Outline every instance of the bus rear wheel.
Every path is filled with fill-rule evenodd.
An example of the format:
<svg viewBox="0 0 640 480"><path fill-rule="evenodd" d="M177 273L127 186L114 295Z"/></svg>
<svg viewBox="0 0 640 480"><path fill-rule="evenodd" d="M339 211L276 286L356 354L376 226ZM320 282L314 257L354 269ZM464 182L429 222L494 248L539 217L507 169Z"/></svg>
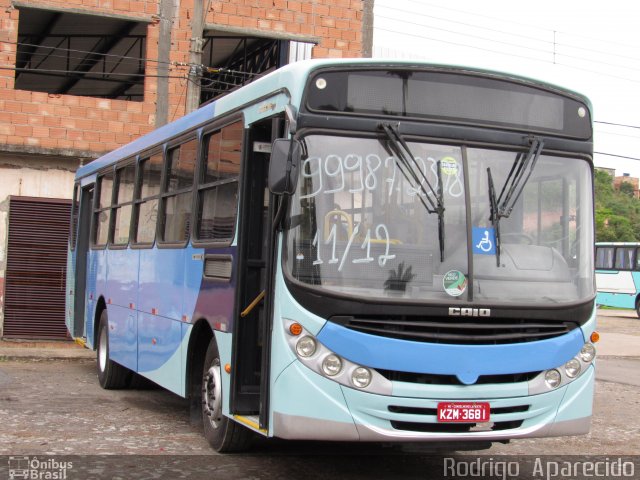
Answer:
<svg viewBox="0 0 640 480"><path fill-rule="evenodd" d="M251 438L251 432L223 414L222 372L220 360L215 338L212 338L207 350L204 361L201 393L202 403L202 417L204 428L204 435L212 448L221 453L242 451L248 448Z"/></svg>
<svg viewBox="0 0 640 480"><path fill-rule="evenodd" d="M99 324L97 348L96 351L97 361L98 379L101 387L105 389L122 389L128 386L131 371L125 367L115 362L110 359L109 350L108 318L106 309L102 311Z"/></svg>

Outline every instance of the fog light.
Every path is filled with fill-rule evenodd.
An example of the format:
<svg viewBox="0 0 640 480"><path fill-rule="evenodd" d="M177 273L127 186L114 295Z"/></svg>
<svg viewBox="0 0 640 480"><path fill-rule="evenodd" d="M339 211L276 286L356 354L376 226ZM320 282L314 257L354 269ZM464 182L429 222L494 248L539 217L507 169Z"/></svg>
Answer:
<svg viewBox="0 0 640 480"><path fill-rule="evenodd" d="M370 371L366 368L362 367L358 367L353 371L352 376L352 381L353 385L359 388L365 388L370 384L372 376Z"/></svg>
<svg viewBox="0 0 640 480"><path fill-rule="evenodd" d="M559 371L555 369L551 370L548 370L545 374L545 381L547 385L551 388L556 388L561 382L561 375Z"/></svg>
<svg viewBox="0 0 640 480"><path fill-rule="evenodd" d="M299 339L296 345L296 350L299 356L304 357L310 357L315 353L316 349L316 341L311 336L306 336Z"/></svg>
<svg viewBox="0 0 640 480"><path fill-rule="evenodd" d="M581 369L581 365L579 361L575 358L566 363L564 368L566 373L568 377L573 378L574 378L579 374Z"/></svg>
<svg viewBox="0 0 640 480"><path fill-rule="evenodd" d="M330 354L325 357L322 363L322 369L324 373L328 376L333 376L337 375L340 371L342 367L342 361L338 356L334 354Z"/></svg>
<svg viewBox="0 0 640 480"><path fill-rule="evenodd" d="M580 356L583 361L587 363L591 362L595 357L596 353L596 350L593 344L589 343L585 343L580 352Z"/></svg>

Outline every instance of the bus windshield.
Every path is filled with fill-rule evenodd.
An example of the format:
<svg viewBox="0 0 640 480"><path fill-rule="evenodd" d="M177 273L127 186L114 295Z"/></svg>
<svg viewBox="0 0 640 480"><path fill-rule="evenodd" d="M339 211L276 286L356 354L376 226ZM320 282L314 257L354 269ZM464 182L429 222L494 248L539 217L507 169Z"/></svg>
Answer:
<svg viewBox="0 0 640 480"><path fill-rule="evenodd" d="M388 138L363 138L311 133L302 139L306 153L301 163L298 187L291 201L284 266L288 276L310 287L342 295L411 303L459 301L498 304L551 302L561 304L591 299L595 292L591 255L586 254L593 246L593 234L590 168L585 160L541 154L528 178L518 186L522 191L509 214L499 221L499 236L492 219L488 171L498 196L508 180L509 172L521 151L466 147L407 140L410 153L406 163L398 159ZM428 205L440 205L442 214L435 213Z"/></svg>

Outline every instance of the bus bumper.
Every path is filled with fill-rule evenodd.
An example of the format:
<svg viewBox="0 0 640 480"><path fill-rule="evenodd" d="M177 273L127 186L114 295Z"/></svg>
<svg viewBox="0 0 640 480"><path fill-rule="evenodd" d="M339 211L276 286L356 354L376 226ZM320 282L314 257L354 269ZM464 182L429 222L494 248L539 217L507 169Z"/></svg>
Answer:
<svg viewBox="0 0 640 480"><path fill-rule="evenodd" d="M595 369L591 364L578 379L555 390L540 394L523 396L523 384L513 384L513 395L509 395L507 385L500 385L500 396L492 396L492 385L453 387L445 399L440 385L437 398L429 397L430 385L412 386L406 390L401 383L394 383L394 393L390 396L374 394L342 386L311 371L295 361L279 376L273 399L272 434L277 437L291 439L335 440L348 441L448 442L460 440L469 441L505 441L511 439L585 434L589 432L594 391ZM489 402L492 410L491 421L485 424L475 424L469 431L461 431L460 424L438 423L436 416L437 403L444 401L474 401ZM471 398L459 388L476 390L478 395ZM411 391L411 395L395 395Z"/></svg>

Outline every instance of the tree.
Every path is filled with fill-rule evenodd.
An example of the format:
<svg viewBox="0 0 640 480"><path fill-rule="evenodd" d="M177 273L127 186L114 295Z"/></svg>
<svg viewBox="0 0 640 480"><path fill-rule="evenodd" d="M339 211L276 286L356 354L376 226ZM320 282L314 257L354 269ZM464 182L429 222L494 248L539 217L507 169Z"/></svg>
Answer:
<svg viewBox="0 0 640 480"><path fill-rule="evenodd" d="M594 182L595 190L595 205L596 241L640 241L640 201L634 198L633 184L624 181L620 186L620 190L616 191L613 187L612 177L604 171L596 170Z"/></svg>

